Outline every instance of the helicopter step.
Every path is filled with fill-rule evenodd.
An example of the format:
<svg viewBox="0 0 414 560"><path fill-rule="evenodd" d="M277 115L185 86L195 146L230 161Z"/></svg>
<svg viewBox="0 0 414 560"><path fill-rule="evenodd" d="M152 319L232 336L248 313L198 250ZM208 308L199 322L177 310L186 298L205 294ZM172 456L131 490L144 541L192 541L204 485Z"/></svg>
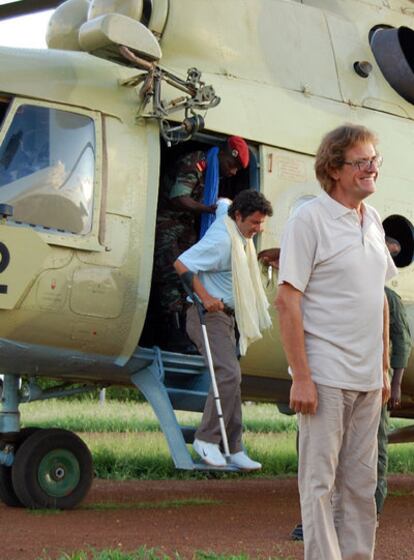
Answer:
<svg viewBox="0 0 414 560"><path fill-rule="evenodd" d="M203 357L199 355L188 355L160 350L157 346L152 349L147 349L139 348L138 352L134 354L134 357L141 357L157 356L157 362L160 368L159 375L165 386L174 409L197 412L203 411L210 385L210 379L208 370Z"/></svg>
<svg viewBox="0 0 414 560"><path fill-rule="evenodd" d="M151 349L139 347L132 357L140 360L152 358L152 363L138 371L131 376L131 381L143 394L153 409L160 423L161 428L165 436L176 468L184 470L203 470L238 471L236 467L229 465L216 469L203 464L194 462L185 443L192 443L194 437L195 429L190 427L183 427L179 425L174 410L181 410L201 412L203 411L210 385L209 373L202 356L186 355L163 351L156 347Z"/></svg>
<svg viewBox="0 0 414 560"><path fill-rule="evenodd" d="M0 500L7 505L17 507L70 509L76 506L86 495L91 485L93 477L92 456L84 443L76 434L60 429L21 428L19 406L23 402L64 396L93 389L93 384L74 389L61 386L53 390L42 391L31 379L28 396L20 395L20 377L12 374L4 374L2 403L0 418ZM130 380L144 395L154 410L167 441L176 468L187 470L234 472L240 470L231 464L218 468L194 461L186 444L194 440L195 427L179 426L174 410L203 411L210 384L210 377L202 356L191 356L162 351L156 347L150 349L138 347L131 360L132 373Z"/></svg>

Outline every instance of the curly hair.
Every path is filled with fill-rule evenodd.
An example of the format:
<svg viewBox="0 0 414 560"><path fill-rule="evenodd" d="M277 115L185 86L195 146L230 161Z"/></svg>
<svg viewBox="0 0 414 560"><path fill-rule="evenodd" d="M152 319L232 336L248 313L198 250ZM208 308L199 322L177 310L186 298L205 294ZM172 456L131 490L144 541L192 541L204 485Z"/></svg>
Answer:
<svg viewBox="0 0 414 560"><path fill-rule="evenodd" d="M347 123L331 131L324 136L316 154L315 161L315 172L322 188L329 193L332 189L335 183L331 175L333 170L340 169L343 165L346 151L359 144L371 143L375 146L378 142L376 135L364 126Z"/></svg>
<svg viewBox="0 0 414 560"><path fill-rule="evenodd" d="M266 216L273 216L273 210L270 202L265 197L263 194L257 191L247 189L238 193L234 199L228 210L228 214L234 221L235 219L236 212L239 212L243 220L248 216L256 212L259 212Z"/></svg>

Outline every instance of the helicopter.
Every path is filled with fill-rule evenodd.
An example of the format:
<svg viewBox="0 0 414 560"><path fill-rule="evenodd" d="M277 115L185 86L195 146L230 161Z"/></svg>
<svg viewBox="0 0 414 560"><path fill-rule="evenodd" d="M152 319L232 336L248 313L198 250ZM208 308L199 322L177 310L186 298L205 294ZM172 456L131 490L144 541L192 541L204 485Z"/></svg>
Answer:
<svg viewBox="0 0 414 560"><path fill-rule="evenodd" d="M313 171L314 156L323 133L345 122L361 123L378 133L384 163L372 203L382 216L385 233L399 241L403 249L395 261L401 272L390 284L401 295L414 334L414 210L411 191L414 139L414 4L409 0L210 0L208 5L201 0L67 0L63 2L38 2L38 8L57 6L49 21L46 50L0 48L0 371L4 377L0 416L0 499L10 506L69 509L78 505L90 489L93 473L91 454L81 439L67 430L21 428L19 405L36 400L64 397L112 385L135 386L144 395L157 416L177 469L208 470L206 465L195 463L187 447L195 431L178 425L175 410L202 411L211 382L203 357L166 351L148 342L157 323L157 306L150 298L159 184L168 165L185 152L212 147L230 135L241 135L249 145L250 166L234 178L237 188L259 189L273 204L274 214L257 240L257 250L279 246L284 224L297 207L321 192ZM288 414L290 380L279 334L276 313L272 310L273 328L241 358L243 399L272 402ZM397 416L414 418L414 364L411 358L403 383L402 407ZM30 4L24 0L1 7L0 18L31 11ZM270 302L275 298L277 275L264 266L262 279ZM393 441L414 441L414 426L392 434ZM38 380L53 378L57 384L44 390ZM21 378L28 379L22 390Z"/></svg>

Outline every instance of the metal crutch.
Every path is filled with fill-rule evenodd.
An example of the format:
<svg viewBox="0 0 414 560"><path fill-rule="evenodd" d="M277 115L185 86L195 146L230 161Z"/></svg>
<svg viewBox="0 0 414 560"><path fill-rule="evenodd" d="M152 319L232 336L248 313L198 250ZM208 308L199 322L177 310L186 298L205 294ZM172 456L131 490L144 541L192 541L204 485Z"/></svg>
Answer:
<svg viewBox="0 0 414 560"><path fill-rule="evenodd" d="M181 280L187 294L195 305L199 316L206 353L208 367L212 385L213 395L215 402L223 445L225 458L227 463L231 463L227 434L224 421L221 404L212 358L205 320L205 314L206 312L201 302L192 289L188 281L192 278L193 274L188 272L181 275Z"/></svg>

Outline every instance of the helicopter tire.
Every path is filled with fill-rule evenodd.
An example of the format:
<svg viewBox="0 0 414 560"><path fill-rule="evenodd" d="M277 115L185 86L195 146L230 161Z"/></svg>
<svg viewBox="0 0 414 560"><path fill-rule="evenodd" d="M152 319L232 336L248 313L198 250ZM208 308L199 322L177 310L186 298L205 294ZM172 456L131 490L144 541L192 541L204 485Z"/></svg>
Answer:
<svg viewBox="0 0 414 560"><path fill-rule="evenodd" d="M12 469L12 479L15 492L22 504L28 508L37 509L71 509L78 505L86 495L92 483L93 475L92 457L86 444L75 434L69 431L61 429L45 429L31 435L18 449Z"/></svg>
<svg viewBox="0 0 414 560"><path fill-rule="evenodd" d="M8 466L0 465L0 500L6 505L12 507L23 507L22 503L17 496L14 490L12 479L12 467ZM34 427L21 428L14 446L15 453L20 445L35 432L40 430L40 428ZM0 446L3 447L3 442Z"/></svg>

